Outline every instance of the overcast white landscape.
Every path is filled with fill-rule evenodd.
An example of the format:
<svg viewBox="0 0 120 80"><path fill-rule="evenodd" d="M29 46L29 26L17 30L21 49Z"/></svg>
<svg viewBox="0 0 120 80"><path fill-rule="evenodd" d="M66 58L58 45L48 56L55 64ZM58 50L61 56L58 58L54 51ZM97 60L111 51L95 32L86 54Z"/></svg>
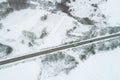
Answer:
<svg viewBox="0 0 120 80"><path fill-rule="evenodd" d="M19 56L25 55L41 51L42 50L51 48L57 46L62 45L66 45L71 43L83 41L89 39L95 38L97 37L110 35L116 33L120 33L120 0L0 0L0 61L1 61ZM29 60L19 61L15 63L7 65L0 65L0 80L120 80L120 36L112 39L100 41L98 42L80 46L55 52L34 58Z"/></svg>

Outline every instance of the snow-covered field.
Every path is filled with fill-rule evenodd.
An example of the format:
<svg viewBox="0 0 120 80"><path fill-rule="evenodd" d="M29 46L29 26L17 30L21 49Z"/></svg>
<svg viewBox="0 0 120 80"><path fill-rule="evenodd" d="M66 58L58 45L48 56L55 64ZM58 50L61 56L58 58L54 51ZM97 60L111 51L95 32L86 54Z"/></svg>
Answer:
<svg viewBox="0 0 120 80"><path fill-rule="evenodd" d="M100 52L96 55L92 56L87 60L83 62L80 62L79 66L71 71L68 75L67 75L63 73L62 73L55 77L44 77L46 78L41 80L76 80L74 79L79 80L114 80L114 79L116 80L120 80L120 56L119 52L120 54L120 50L118 47L117 49L110 51ZM40 72L40 66L41 66L39 62L37 61L32 61L30 62L22 63L15 66L10 67L5 69L0 70L0 80L38 80L39 70Z"/></svg>
<svg viewBox="0 0 120 80"><path fill-rule="evenodd" d="M100 7L103 13L107 16L109 24L112 25L119 25L120 24L119 20L120 22L120 16L119 18L120 14L119 16L120 10L119 8L120 4L119 6L120 1L118 0L108 0L108 2L100 5Z"/></svg>
<svg viewBox="0 0 120 80"><path fill-rule="evenodd" d="M109 34L105 32L110 32L110 30L106 28L109 27L115 28L115 30L112 29L114 34L114 32L116 32L120 31L119 29L120 25L120 17L119 13L120 13L119 5L120 1L118 0L69 0L55 0L31 0L31 3L33 8L27 7L29 8L19 10L15 10L6 15L5 16L5 17L1 17L2 14L4 16L4 9L7 10L6 7L10 7L3 3L0 7L0 44L3 44L8 46L12 48L13 50L8 56L7 52L5 55L5 49L0 47L0 60L4 60L4 59L18 56L32 53L37 52L45 48L47 48L64 44L78 40L82 40L87 39L94 37L99 36L100 32L107 34ZM112 46L116 48L117 49L112 50L109 46L111 46L107 41L103 46L103 51L95 50L96 55L91 55L91 53L85 53L85 51L81 47L60 52L60 51L55 53L59 55L48 55L44 56L39 59L18 64L19 65L14 65L10 67L1 69L0 72L0 80L76 80L120 80L120 61L119 63L120 56L119 39L116 39L116 42L113 42L118 45L112 45ZM87 59L84 57L87 60L80 60L80 54L84 54L88 56ZM4 2L6 2L6 0L0 0L0 3ZM65 2L66 3L62 3L61 1ZM104 51L104 46L105 48L106 51ZM88 52L89 50L89 45L88 47ZM34 1L38 1L39 2L34 2ZM15 8L12 5L13 9ZM66 9L69 7L69 10ZM61 5L63 6L65 7L61 7Z"/></svg>

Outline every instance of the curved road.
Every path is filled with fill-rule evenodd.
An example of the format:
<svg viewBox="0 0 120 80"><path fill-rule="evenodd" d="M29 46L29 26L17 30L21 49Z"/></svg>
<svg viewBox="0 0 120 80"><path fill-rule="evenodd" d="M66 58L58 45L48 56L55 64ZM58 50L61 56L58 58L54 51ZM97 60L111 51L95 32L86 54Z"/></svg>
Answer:
<svg viewBox="0 0 120 80"><path fill-rule="evenodd" d="M91 39L85 40L80 42L70 43L72 44L58 46L48 49L46 49L46 50L35 53L33 53L21 56L9 59L1 61L0 60L0 65L2 65L15 62L23 60L30 58L31 58L42 55L47 54L61 50L62 50L75 47L87 44L100 41L103 40L109 39L113 38L118 37L120 36L120 33L114 33L116 34L112 34L107 36L103 36Z"/></svg>

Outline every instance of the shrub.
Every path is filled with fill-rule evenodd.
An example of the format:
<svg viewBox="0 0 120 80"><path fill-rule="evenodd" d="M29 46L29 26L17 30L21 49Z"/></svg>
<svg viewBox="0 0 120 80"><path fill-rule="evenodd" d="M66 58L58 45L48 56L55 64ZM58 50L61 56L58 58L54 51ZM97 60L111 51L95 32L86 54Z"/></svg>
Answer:
<svg viewBox="0 0 120 80"><path fill-rule="evenodd" d="M48 31L47 33L46 28L44 28L41 35L40 36L41 40L42 39L46 36L48 35Z"/></svg>
<svg viewBox="0 0 120 80"><path fill-rule="evenodd" d="M23 31L22 34L31 41L34 42L35 38L36 40L36 35L32 32L27 31Z"/></svg>
<svg viewBox="0 0 120 80"><path fill-rule="evenodd" d="M12 47L11 47L7 45L1 44L0 42L0 58L1 58L8 55L13 51Z"/></svg>
<svg viewBox="0 0 120 80"><path fill-rule="evenodd" d="M45 78L45 80L46 80L47 77L48 80L49 77L59 75L59 73L63 72L67 74L78 65L78 63L74 57L66 54L61 53L63 52L58 52L58 53L46 55L41 62L42 62L43 66L41 67L42 69L41 74L40 72L39 79L37 80L40 80L44 78Z"/></svg>
<svg viewBox="0 0 120 80"><path fill-rule="evenodd" d="M42 21L48 20L47 19L48 16L47 15L43 15L41 18Z"/></svg>
<svg viewBox="0 0 120 80"><path fill-rule="evenodd" d="M0 19L5 18L9 13L13 12L13 9L11 8L8 8L4 9L4 11L0 11Z"/></svg>
<svg viewBox="0 0 120 80"><path fill-rule="evenodd" d="M0 23L0 29L4 28L3 27L2 23Z"/></svg>

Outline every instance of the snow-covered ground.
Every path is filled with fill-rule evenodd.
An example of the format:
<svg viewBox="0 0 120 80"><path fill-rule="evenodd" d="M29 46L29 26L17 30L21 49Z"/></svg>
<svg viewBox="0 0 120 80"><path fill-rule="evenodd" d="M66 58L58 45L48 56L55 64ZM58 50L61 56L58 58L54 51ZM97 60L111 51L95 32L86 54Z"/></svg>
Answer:
<svg viewBox="0 0 120 80"><path fill-rule="evenodd" d="M119 2L120 4L120 0L107 0L109 1L105 3L100 5L100 8L104 15L105 14L107 16L109 24L115 26L116 25L120 25L120 14L119 16L120 11L119 6L120 8Z"/></svg>
<svg viewBox="0 0 120 80"><path fill-rule="evenodd" d="M3 25L3 29L0 30L0 41L2 44L6 44L12 47L13 49L13 51L9 57L19 56L20 55L27 54L40 51L41 49L59 45L64 44L62 43L67 42L66 39L67 31L69 31L73 29L75 27L77 27L77 31L74 35L79 34L79 36L83 36L83 32L84 33L90 30L90 27L94 26L94 25L90 26L91 25L85 25L80 23L73 18L62 12L59 12L55 14L43 9L35 8L37 9L33 9L27 8L29 9L25 9L18 11L14 11L0 21ZM94 11L94 7L91 7L91 3L97 4L101 1L100 0L94 1L88 1L86 0L82 1L76 0L78 1L71 1L71 4L68 4L70 7L71 5L74 10L70 13L76 17L81 17L79 18L88 17L94 13L95 15L99 15L100 16L95 16L90 19L95 20L95 22L98 22L98 24L94 24L97 25L99 29L99 27L104 26L104 24L100 23L103 21L101 16L102 14L99 9L95 14ZM45 16L46 14L47 18L46 20L42 20L41 18ZM43 38L40 38L41 35L42 37L42 33L44 35ZM78 7L80 4L80 8ZM58 2L62 0L57 1ZM70 38L71 40L73 39L71 38ZM75 38L74 41L76 40ZM53 2L55 2L54 0ZM33 47L30 47L31 46Z"/></svg>
<svg viewBox="0 0 120 80"><path fill-rule="evenodd" d="M119 55L120 51L120 48L116 49L112 51L100 52L96 55L94 56L92 56L87 60L79 65L79 67L78 67L72 72L71 72L69 76L70 76L68 80L74 80L74 79L78 80L82 79L83 80L115 80L113 79L118 80L120 80L120 67L119 69L120 65L120 61L119 63L120 59L120 53Z"/></svg>
<svg viewBox="0 0 120 80"><path fill-rule="evenodd" d="M46 11L37 9L37 10L28 9L26 10L16 11L12 13L7 17L1 21L5 27L4 30L0 31L0 35L1 37L0 39L1 43L8 44L6 45L11 45L14 49L13 53L15 53L11 56L15 55L14 56L19 54L19 55L27 53L31 53L35 50L33 49L37 49L39 50L43 48L51 47L52 46L56 46L61 44L63 39L65 35L66 29L68 29L72 27L74 25L71 23L73 19L70 18L66 16L52 14L47 12ZM29 38L23 37L25 36L21 33L24 31L29 31L34 32L37 37L39 38L40 35L43 29L47 29L48 34L47 38L42 39L38 39L36 40L38 45L37 47L37 44L35 48L31 48L27 46L29 45L24 45L20 42L23 40L25 40L29 42L30 41ZM45 15L43 14L48 14L48 19L45 21L41 21L41 16ZM7 32L7 29L10 29L10 32Z"/></svg>
<svg viewBox="0 0 120 80"><path fill-rule="evenodd" d="M61 45L63 43L66 36L67 30L71 29L75 26L77 26L72 22L77 21L72 18L67 16L64 14L59 15L57 14L50 13L44 10L36 9L35 10L31 9L24 9L26 10L16 11L15 11L7 16L6 18L1 20L0 22L4 24L2 25L5 26L0 32L0 37L1 35L0 41L1 43L9 45L13 48L13 50L12 54L8 57L12 56L12 57L21 55L26 54L27 54L40 51L40 49L48 48L49 47ZM34 46L33 47L29 47L28 43L31 42L31 38L27 37L24 32L26 31L31 32L33 32L35 36L36 37ZM81 33L88 31L89 31L90 26L86 26L86 25L79 24L80 29L79 30L78 34L82 36L83 34ZM42 33L43 30L47 30L45 31L49 34L47 36L42 39L39 38ZM46 13L47 15L47 20L43 21L41 19ZM21 42L24 41L23 43ZM83 26L85 27L82 27ZM8 31L9 30L11 31Z"/></svg>
<svg viewBox="0 0 120 80"><path fill-rule="evenodd" d="M118 0L108 0L106 3L106 0L71 0L71 3L66 3L68 4L66 5L70 7L72 17L66 13L58 10L56 13L50 11L45 9L40 8L40 6L38 6L39 2L33 2L33 4L35 3L38 7L34 9L29 8L16 11L16 10L7 15L6 17L0 20L0 22L3 26L0 30L0 43L7 45L13 48L13 52L9 55L5 56L5 57L9 58L27 54L37 52L45 48L56 46L72 41L76 41L80 36L84 36L85 33L90 31L91 27L97 26L98 30L103 27L105 27L112 26L112 27L120 25L120 17L119 13L120 13L119 5L120 1ZM42 65L39 59L37 60L31 61L24 63L20 63L20 64L3 69L0 70L0 80L40 80L41 75L39 74L42 74L42 78L41 80L90 80L120 80L120 65L119 61L120 57L120 48L116 48L115 50L104 51L99 52L97 51L96 55L92 55L86 60L82 62L78 57L79 54L82 54L81 49L82 48L77 48L79 49L73 49L73 51L69 50L64 51L65 54L69 54L75 57L75 58L79 63L79 65L75 68L70 71L67 75L63 72L59 72L59 68L64 70L64 66L62 65L65 65L64 58L63 59L63 60L58 61L59 59L56 61L51 62L51 63L47 60L45 65L49 65L47 67L43 68L42 69L46 69L46 72L48 71L48 73L41 73L41 67ZM77 21L76 17L79 18L85 18L85 19L89 18L96 23L92 25L83 24ZM61 0L42 0L44 1L59 2L61 2ZM54 75L54 70L56 74L58 69L58 75L50 77L46 77L50 75L48 74ZM66 63L66 67L71 67L71 63ZM75 36L70 37L72 36L70 35L66 35L69 33ZM0 0L0 3L5 1L7 0ZM0 59L1 60L5 59L3 58L4 59ZM97 4L99 5L94 5ZM108 45L109 47L109 42ZM63 68L60 67L62 66ZM56 68L51 68L54 67Z"/></svg>
<svg viewBox="0 0 120 80"><path fill-rule="evenodd" d="M0 3L5 1L7 0L0 0Z"/></svg>
<svg viewBox="0 0 120 80"><path fill-rule="evenodd" d="M40 68L37 62L33 61L30 62L21 64L20 64L16 66L11 67L6 69L0 70L0 79L3 80L7 80L11 79L16 80L22 80L20 79L24 80L28 79L29 80L37 80L37 74L38 76L40 69L39 71Z"/></svg>
<svg viewBox="0 0 120 80"><path fill-rule="evenodd" d="M120 51L120 48L117 48L117 49L110 51L100 52L96 55L92 56L87 60L83 62L80 62L80 65L76 68L71 71L68 75L62 73L55 77L45 77L47 78L42 80L47 80L73 80L77 79L75 80L115 80L113 79L118 80L120 80L120 53L119 55ZM40 64L38 61L29 61L31 62L22 63L15 66L14 66L0 70L0 80L38 80L38 77L41 65Z"/></svg>

